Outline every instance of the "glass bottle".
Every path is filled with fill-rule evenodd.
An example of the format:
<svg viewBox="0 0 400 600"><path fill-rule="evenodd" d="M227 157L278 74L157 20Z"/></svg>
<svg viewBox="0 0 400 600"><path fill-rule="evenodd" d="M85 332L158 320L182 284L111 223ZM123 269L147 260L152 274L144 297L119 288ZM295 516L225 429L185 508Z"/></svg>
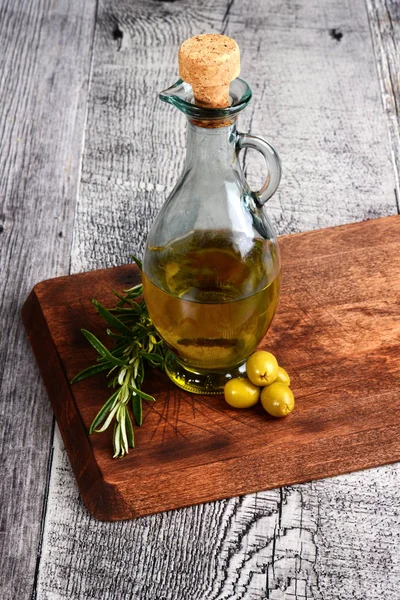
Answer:
<svg viewBox="0 0 400 600"><path fill-rule="evenodd" d="M238 132L236 128L237 116L251 100L251 90L243 80L236 78L229 85L230 106L222 108L208 108L194 104L192 86L180 80L160 94L160 98L182 111L188 118L186 159L180 178L154 222L147 240L143 264L144 295L150 316L169 349L166 364L167 375L179 386L193 393L220 394L227 379L245 374L245 360L256 348L270 326L277 306L280 287L280 261L278 244L272 226L263 209L263 205L275 192L279 184L281 173L279 157L273 148L262 138ZM252 192L244 176L239 159L240 152L246 148L258 150L264 156L267 166L266 181L260 190Z"/></svg>

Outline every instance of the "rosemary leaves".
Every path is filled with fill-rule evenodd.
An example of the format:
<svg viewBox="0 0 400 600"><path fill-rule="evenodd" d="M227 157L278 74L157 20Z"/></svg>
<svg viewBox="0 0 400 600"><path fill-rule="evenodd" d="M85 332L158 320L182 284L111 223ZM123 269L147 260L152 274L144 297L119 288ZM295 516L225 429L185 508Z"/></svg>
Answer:
<svg viewBox="0 0 400 600"><path fill-rule="evenodd" d="M145 302L142 298L143 290L141 283L122 293L114 292L119 301L114 308L108 309L95 300L92 301L96 309L109 327L106 331L114 340L114 347L110 351L90 332L83 329L83 334L99 355L96 364L86 369L74 377L70 383L75 383L101 372L108 371L109 385L114 391L94 418L88 433L103 432L114 422L113 442L114 458L122 457L129 452L129 447L134 448L134 430L132 422L132 415L137 426L142 425L142 401L155 401L154 397L143 392L141 388L145 375L145 364L164 370L165 347L149 316ZM141 268L141 262L134 258L137 265Z"/></svg>

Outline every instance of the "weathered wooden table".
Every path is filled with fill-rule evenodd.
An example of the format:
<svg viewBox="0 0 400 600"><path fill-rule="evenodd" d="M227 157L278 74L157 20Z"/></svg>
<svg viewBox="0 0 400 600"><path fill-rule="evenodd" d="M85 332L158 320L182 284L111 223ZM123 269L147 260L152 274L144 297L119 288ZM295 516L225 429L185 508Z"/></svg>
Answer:
<svg viewBox="0 0 400 600"><path fill-rule="evenodd" d="M185 153L184 120L157 99L157 92L176 80L178 44L198 32L224 32L238 40L242 50L242 75L253 85L253 103L241 120L241 129L267 136L281 154L284 174L280 190L269 204L268 211L280 234L306 230L399 213L400 154L399 115L400 82L399 78L400 4L397 0L246 0L162 0L55 0L0 1L1 248L1 463L0 598L5 599L194 599L198 600L313 599L400 599L400 465L396 465L114 524L96 522L82 505L20 317L20 308L33 285L44 278L129 262L131 253L141 253L149 226L177 177Z"/></svg>

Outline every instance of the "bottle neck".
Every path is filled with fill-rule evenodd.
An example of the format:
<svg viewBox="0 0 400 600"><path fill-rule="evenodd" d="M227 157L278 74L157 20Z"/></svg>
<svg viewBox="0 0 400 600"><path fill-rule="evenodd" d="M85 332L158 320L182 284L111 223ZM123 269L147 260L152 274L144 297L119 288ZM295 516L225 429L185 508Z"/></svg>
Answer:
<svg viewBox="0 0 400 600"><path fill-rule="evenodd" d="M197 168L213 171L231 167L236 158L236 144L237 140L236 119L226 126L212 128L195 125L188 120L187 133L186 169Z"/></svg>

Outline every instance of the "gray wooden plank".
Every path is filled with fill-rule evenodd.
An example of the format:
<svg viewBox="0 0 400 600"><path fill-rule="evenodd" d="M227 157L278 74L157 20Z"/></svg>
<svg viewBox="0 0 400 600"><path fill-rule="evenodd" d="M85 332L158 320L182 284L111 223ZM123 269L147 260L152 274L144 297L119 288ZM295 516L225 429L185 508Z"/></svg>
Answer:
<svg viewBox="0 0 400 600"><path fill-rule="evenodd" d="M396 180L397 202L398 213L400 213L400 85L400 4L397 0L366 0L366 2L376 57L377 66L381 84L383 106L386 113Z"/></svg>
<svg viewBox="0 0 400 600"><path fill-rule="evenodd" d="M399 497L400 469L395 465L303 485L274 490L143 518L136 521L109 524L94 521L81 502L61 439L57 434L39 584L39 600L73 599L77 598L111 600L117 598L153 599L240 600L284 600L294 598L298 600L376 599L397 600L400 577L400 501Z"/></svg>
<svg viewBox="0 0 400 600"><path fill-rule="evenodd" d="M224 31L237 39L242 49L244 77L251 81L254 92L253 107L242 120L242 129L270 136L283 157L284 175L280 192L268 207L280 233L331 225L395 213L394 175L366 11L362 0L278 2L270 1L136 2L105 0L100 8L96 39L85 151L72 257L73 272L127 262L132 252L141 252L149 225L177 176L184 156L184 122L172 109L158 102L156 92L176 79L176 48L184 38L202 31ZM384 589L386 598L395 600L400 578L396 546L400 532L397 488L400 471L397 465L305 485L271 491L154 516L130 522L109 524L93 521L81 503L62 443L57 434L37 593L40 599L72 598L109 599L120 598L213 600L307 598L376 599Z"/></svg>
<svg viewBox="0 0 400 600"><path fill-rule="evenodd" d="M389 162L390 152L365 7L362 1L338 3L300 2L294 10L291 2L269 2L233 3L224 23L228 33L237 39L242 49L242 75L251 81L254 93L252 104L241 117L241 128L269 137L281 155L284 170L280 190L268 204L268 212L281 234L396 213L394 178ZM74 251L84 257L75 268L85 270L99 264L106 266L127 262L133 250L141 253L150 224L177 178L184 157L185 119L157 99L157 92L175 81L177 74L176 54L179 42L194 33L220 28L228 3L224 0L216 2L141 3L116 5L112 2L101 12L96 53L101 51L101 61L94 71L89 117L96 127L88 131L82 177L82 193L85 199L78 206ZM97 227L103 231L105 222L112 222L115 229L115 247L86 232ZM124 37L115 40L112 35L117 24ZM344 36L338 42L331 34L335 28Z"/></svg>
<svg viewBox="0 0 400 600"><path fill-rule="evenodd" d="M74 214L78 185L95 10L95 0L61 2L19 0L0 3L0 136L1 142L0 165L0 304L2 328L0 339L0 361L1 401L0 413L1 469L0 502L1 510L0 593L1 599L30 598L34 584L53 428L52 413L20 319L20 309L32 286L42 279L68 273Z"/></svg>

